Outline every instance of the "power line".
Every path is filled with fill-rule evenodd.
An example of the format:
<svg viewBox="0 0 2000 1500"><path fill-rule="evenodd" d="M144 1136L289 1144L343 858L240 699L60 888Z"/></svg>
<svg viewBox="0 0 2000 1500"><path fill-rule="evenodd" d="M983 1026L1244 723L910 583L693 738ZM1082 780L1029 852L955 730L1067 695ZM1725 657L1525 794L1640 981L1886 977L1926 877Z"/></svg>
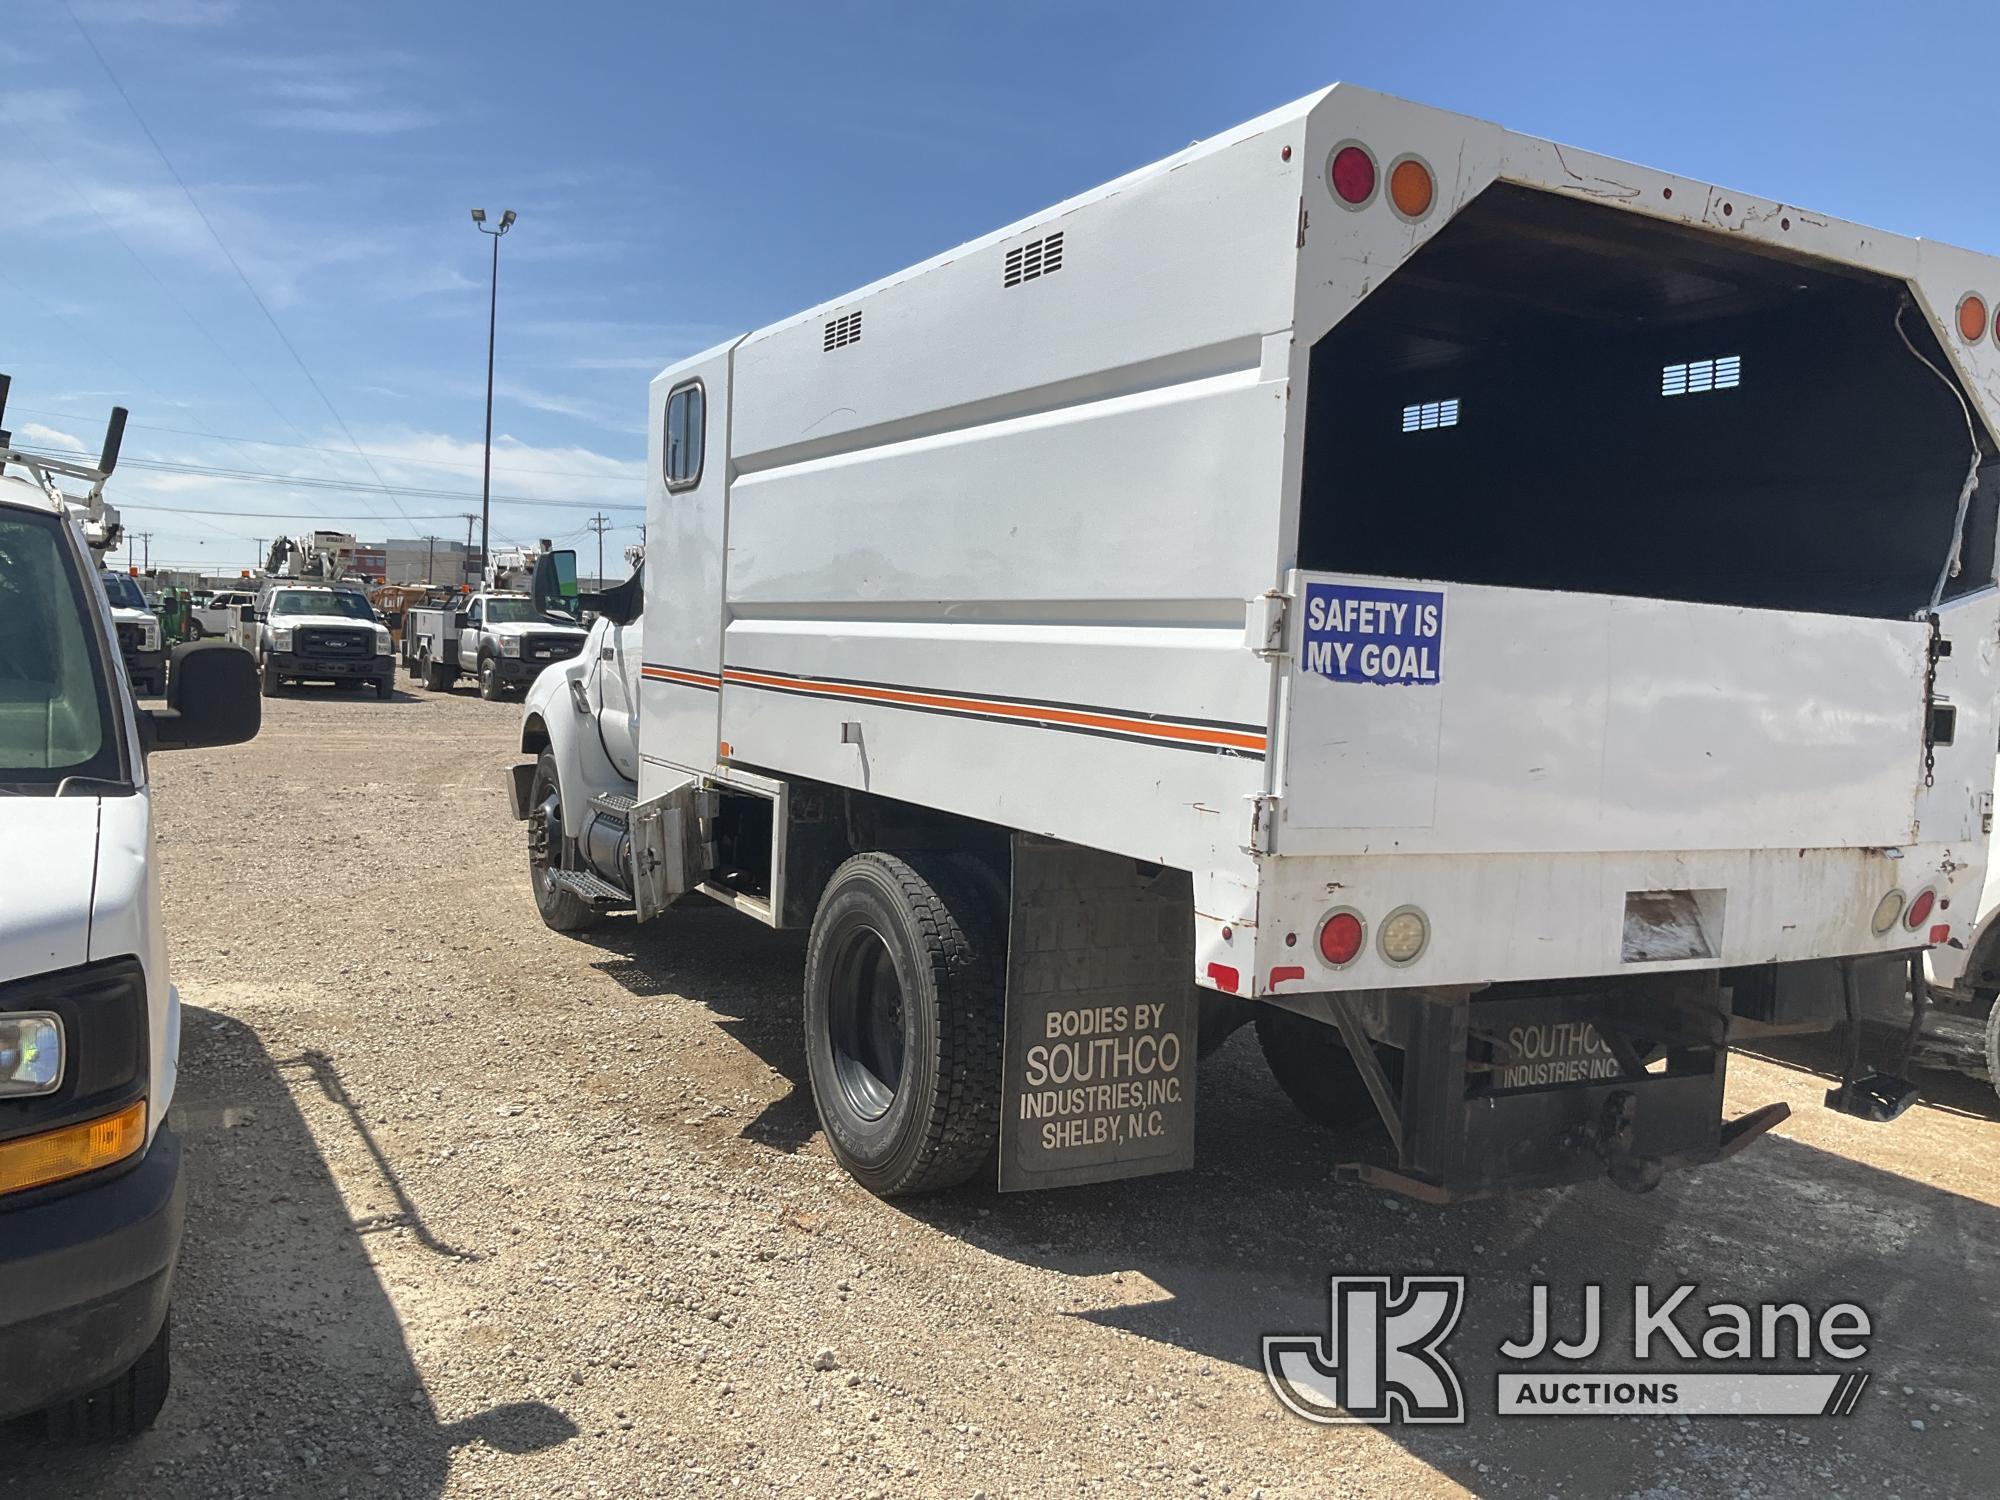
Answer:
<svg viewBox="0 0 2000 1500"><path fill-rule="evenodd" d="M61 0L66 14L174 180L246 290L341 431L411 529L415 529L395 492L388 487L362 450L344 421L234 256L143 117L111 67L66 0Z"/></svg>
<svg viewBox="0 0 2000 1500"><path fill-rule="evenodd" d="M134 421L128 424L129 429L182 436L201 437L237 444L276 448L342 457L354 456L348 450L301 443L287 443L259 438L169 427ZM495 470L538 476L583 479L612 484L644 483L644 475L608 475L583 471L546 469L503 463L495 463ZM394 463L462 470L478 470L481 466L473 463L423 459L373 450L366 455ZM87 415L13 405L9 410L66 421L89 422L97 419Z"/></svg>
<svg viewBox="0 0 2000 1500"><path fill-rule="evenodd" d="M120 458L120 468L211 478L237 483L260 484L285 488L317 489L349 494L373 494L373 490L365 484L319 476L300 476L158 460ZM495 495L493 503L566 509L591 509L644 510L643 503L559 499L525 495ZM419 498L466 500L479 498L476 493L452 490L405 487L403 493ZM75 457L63 450L21 446L21 451L56 457ZM152 502L131 501L132 508L142 508ZM414 519L405 512L403 518L414 523Z"/></svg>

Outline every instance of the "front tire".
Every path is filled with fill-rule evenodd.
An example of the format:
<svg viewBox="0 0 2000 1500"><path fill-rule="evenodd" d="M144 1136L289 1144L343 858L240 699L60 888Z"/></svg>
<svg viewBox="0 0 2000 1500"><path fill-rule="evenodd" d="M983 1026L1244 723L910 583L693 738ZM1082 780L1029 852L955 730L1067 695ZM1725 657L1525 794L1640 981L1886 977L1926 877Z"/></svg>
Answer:
<svg viewBox="0 0 2000 1500"><path fill-rule="evenodd" d="M1254 1025L1258 1040L1274 1078L1298 1109L1312 1121L1330 1129L1349 1129L1378 1117L1373 1100L1336 1027L1263 1005ZM1400 1087L1402 1058L1400 1051L1377 1043L1376 1053L1392 1087Z"/></svg>
<svg viewBox="0 0 2000 1500"><path fill-rule="evenodd" d="M560 783L554 751L545 748L539 757L529 799L530 882L537 908L546 926L560 933L576 933L596 926L604 915L580 896L556 886L548 877L549 868L566 868Z"/></svg>
<svg viewBox="0 0 2000 1500"><path fill-rule="evenodd" d="M808 949L804 1003L807 1058L811 1087L821 1122L836 1158L859 1183L883 1197L947 1189L965 1182L992 1156L999 1134L1005 945L978 890L962 869L945 857L869 852L850 859L837 870L818 904Z"/></svg>
<svg viewBox="0 0 2000 1500"><path fill-rule="evenodd" d="M260 692L262 697L269 698L276 696L282 685L281 680L272 666L267 663L262 666L260 674Z"/></svg>
<svg viewBox="0 0 2000 1500"><path fill-rule="evenodd" d="M496 659L490 656L480 658L477 675L479 698L489 702L500 701L504 694L504 687L501 681Z"/></svg>
<svg viewBox="0 0 2000 1500"><path fill-rule="evenodd" d="M170 1314L148 1347L128 1370L105 1384L43 1413L44 1431L51 1442L66 1443L126 1439L150 1429L164 1405L171 1386Z"/></svg>

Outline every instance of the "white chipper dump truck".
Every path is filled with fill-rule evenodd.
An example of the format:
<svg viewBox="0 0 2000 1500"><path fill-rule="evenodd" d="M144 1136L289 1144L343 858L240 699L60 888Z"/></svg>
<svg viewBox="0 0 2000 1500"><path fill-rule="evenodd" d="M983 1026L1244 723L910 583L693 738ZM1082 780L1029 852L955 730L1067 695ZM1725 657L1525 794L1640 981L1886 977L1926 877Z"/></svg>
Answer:
<svg viewBox="0 0 2000 1500"><path fill-rule="evenodd" d="M1379 1115L1387 1142L1355 1134L1351 1176L1435 1201L1604 1176L1629 1189L1735 1152L1785 1117L1782 1103L1724 1120L1727 1046L1753 1030L1831 1028L1974 914L1995 768L1994 432L2000 420L1999 261L1341 85L885 279L682 362L652 382L647 554L628 585L574 602L574 556L547 559L536 591L599 612L588 648L530 689L512 787L543 919L567 931L624 908L646 921L697 892L771 925L811 928L803 1004L811 1088L834 1153L876 1192L935 1189L996 1163L1008 1190L1164 1170L1191 1160L1197 1045L1251 1019L1282 1087L1319 1119ZM1907 1085L1854 1069L1828 1102L1876 1118L1907 1104Z"/></svg>

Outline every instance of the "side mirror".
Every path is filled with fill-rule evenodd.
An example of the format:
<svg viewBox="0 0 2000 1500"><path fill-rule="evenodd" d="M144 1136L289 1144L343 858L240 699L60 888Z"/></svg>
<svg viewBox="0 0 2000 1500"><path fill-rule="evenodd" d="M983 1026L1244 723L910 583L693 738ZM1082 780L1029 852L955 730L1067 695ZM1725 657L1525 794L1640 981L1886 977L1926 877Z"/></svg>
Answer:
<svg viewBox="0 0 2000 1500"><path fill-rule="evenodd" d="M181 749L242 743L254 737L261 727L261 701L254 658L246 651L225 642L190 643L174 647L169 659L166 709L143 711L149 749Z"/></svg>
<svg viewBox="0 0 2000 1500"><path fill-rule="evenodd" d="M576 553L572 550L544 552L537 560L532 577L530 589L532 601L537 612L546 613L553 611L574 615L578 612L579 594L576 567Z"/></svg>

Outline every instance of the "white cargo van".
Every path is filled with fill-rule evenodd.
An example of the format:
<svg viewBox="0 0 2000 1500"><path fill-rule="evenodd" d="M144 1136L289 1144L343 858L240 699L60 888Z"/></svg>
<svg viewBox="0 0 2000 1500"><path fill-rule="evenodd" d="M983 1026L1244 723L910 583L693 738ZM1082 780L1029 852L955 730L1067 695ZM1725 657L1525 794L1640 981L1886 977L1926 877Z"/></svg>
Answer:
<svg viewBox="0 0 2000 1500"><path fill-rule="evenodd" d="M549 560L536 587L601 614L586 650L529 690L513 789L542 917L564 930L697 891L773 926L811 926L804 1009L812 1090L835 1154L883 1193L948 1185L995 1158L1004 1189L1165 1170L1190 1160L1196 1046L1251 1018L1279 1082L1315 1118L1379 1115L1387 1148L1346 1165L1352 1176L1436 1201L1604 1175L1629 1188L1735 1152L1785 1117L1782 1103L1724 1122L1727 1044L1758 1029L1825 1029L1904 981L1914 957L1971 918L1981 884L1994 772L1994 483L2000 262L1342 85L1307 98L945 254L673 366L651 384L650 503L643 579L575 602L573 557ZM1832 1102L1880 1118L1908 1103L1899 1080L1850 1077Z"/></svg>
<svg viewBox="0 0 2000 1500"><path fill-rule="evenodd" d="M179 1142L167 1124L179 1051L179 1004L167 966L146 757L151 750L240 742L256 734L261 710L251 658L226 644L182 645L171 654L166 709L138 709L123 682L113 616L70 500L54 488L53 472L103 481L115 455L109 450L95 469L66 461L60 470L13 450L0 433L0 1286L0 1419L42 1412L53 1435L120 1436L150 1425L166 1395L169 1364L168 1308L183 1216Z"/></svg>

